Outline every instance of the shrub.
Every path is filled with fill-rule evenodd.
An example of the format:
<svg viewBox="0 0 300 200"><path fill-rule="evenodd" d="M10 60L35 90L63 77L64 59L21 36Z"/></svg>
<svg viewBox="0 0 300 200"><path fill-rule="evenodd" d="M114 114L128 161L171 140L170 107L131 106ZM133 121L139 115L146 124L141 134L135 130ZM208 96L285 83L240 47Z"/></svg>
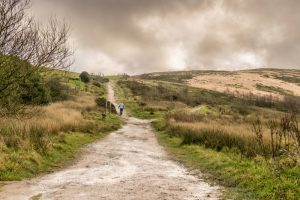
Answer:
<svg viewBox="0 0 300 200"><path fill-rule="evenodd" d="M233 105L231 108L231 109L244 116L246 116L250 114L251 114L251 112L250 108L246 105Z"/></svg>
<svg viewBox="0 0 300 200"><path fill-rule="evenodd" d="M96 81L95 82L94 80L93 85L97 87L101 87L101 83Z"/></svg>
<svg viewBox="0 0 300 200"><path fill-rule="evenodd" d="M94 82L105 83L109 82L109 79L101 75L93 75L90 77L94 80L96 81Z"/></svg>
<svg viewBox="0 0 300 200"><path fill-rule="evenodd" d="M107 78L101 78L100 81L102 83L108 83L109 81L109 79Z"/></svg>
<svg viewBox="0 0 300 200"><path fill-rule="evenodd" d="M46 82L46 86L49 88L50 92L51 99L53 102L60 101L64 101L69 99L70 97L70 88L66 85L61 83L59 79L57 78L52 78Z"/></svg>
<svg viewBox="0 0 300 200"><path fill-rule="evenodd" d="M48 87L46 87L45 83L40 74L36 73L27 78L29 79L20 84L20 94L21 102L22 104L39 105L43 105L48 104L51 100L50 92Z"/></svg>
<svg viewBox="0 0 300 200"><path fill-rule="evenodd" d="M147 105L145 102L139 102L139 106L144 107Z"/></svg>
<svg viewBox="0 0 300 200"><path fill-rule="evenodd" d="M29 63L18 58L13 56L6 56L0 55L0 103L1 115L15 114L19 112L24 108L24 104L36 105L40 105L49 103L50 99L49 91L45 84L43 79L35 67L34 67Z"/></svg>
<svg viewBox="0 0 300 200"><path fill-rule="evenodd" d="M110 107L109 107L111 104L111 111L113 114L117 114L117 111L115 105L106 99L102 97L98 98L96 98L95 101L97 105L98 106L104 108L108 107L107 108L109 111L110 109Z"/></svg>
<svg viewBox="0 0 300 200"><path fill-rule="evenodd" d="M84 71L80 74L79 78L80 76L81 81L85 83L89 83L91 79L91 78L88 72Z"/></svg>
<svg viewBox="0 0 300 200"><path fill-rule="evenodd" d="M107 101L105 98L101 97L95 99L96 104L100 107L106 107L106 103Z"/></svg>
<svg viewBox="0 0 300 200"><path fill-rule="evenodd" d="M109 81L109 79L104 77L100 77L95 79L100 83L108 83Z"/></svg>

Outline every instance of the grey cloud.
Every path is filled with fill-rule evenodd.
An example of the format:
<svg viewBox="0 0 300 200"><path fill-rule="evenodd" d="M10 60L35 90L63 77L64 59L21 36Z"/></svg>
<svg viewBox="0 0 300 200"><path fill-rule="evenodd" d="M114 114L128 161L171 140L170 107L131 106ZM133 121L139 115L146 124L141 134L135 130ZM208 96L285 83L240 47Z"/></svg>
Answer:
<svg viewBox="0 0 300 200"><path fill-rule="evenodd" d="M95 72L99 71L107 73L114 73L118 71L132 74L155 71L186 69L235 69L241 67L287 67L300 68L300 62L298 56L300 41L300 15L297 9L300 7L300 1L295 0L195 0L68 0L33 0L33 10L42 19L48 13L63 17L72 24L72 37L78 49L76 56L77 61L73 68L79 71L85 68ZM93 52L95 59L90 55L87 59L86 52ZM185 54L179 58L178 51ZM172 66L177 63L185 66ZM172 49L179 48L177 52Z"/></svg>

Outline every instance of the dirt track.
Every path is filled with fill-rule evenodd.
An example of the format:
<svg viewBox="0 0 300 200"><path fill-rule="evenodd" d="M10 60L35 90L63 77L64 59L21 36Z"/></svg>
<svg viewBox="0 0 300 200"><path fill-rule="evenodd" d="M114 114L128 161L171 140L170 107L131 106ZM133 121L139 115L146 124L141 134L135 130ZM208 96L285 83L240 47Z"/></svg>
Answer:
<svg viewBox="0 0 300 200"><path fill-rule="evenodd" d="M176 162L171 160L161 146L159 146L151 129L149 121L145 121L132 118L126 118L127 124L121 129L111 134L103 140L86 147L85 152L79 160L73 165L60 171L28 181L17 182L4 186L0 191L0 199L19 200L30 199L35 196L38 199L102 199L143 199L147 200L162 199L218 199L220 192L220 188L211 186L195 176L190 175L185 168ZM109 86L110 91L109 98L114 102L112 90Z"/></svg>

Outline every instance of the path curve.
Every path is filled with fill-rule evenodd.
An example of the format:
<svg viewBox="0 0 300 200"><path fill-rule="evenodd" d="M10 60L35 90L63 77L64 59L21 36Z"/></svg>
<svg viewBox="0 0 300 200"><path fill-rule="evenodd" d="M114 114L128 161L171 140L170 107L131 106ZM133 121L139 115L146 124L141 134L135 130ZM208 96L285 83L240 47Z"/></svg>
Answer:
<svg viewBox="0 0 300 200"><path fill-rule="evenodd" d="M107 200L134 199L152 200L159 199L171 200L196 199L218 199L221 189L215 186L211 186L196 176L190 175L184 167L171 159L164 150L158 143L148 121L131 118L127 118L127 123L119 130L112 133L103 140L87 146L83 155L75 164L60 171L39 177L29 181L14 182L1 188L0 195L0 200L22 200L35 198L36 199L59 200L63 199L66 200L82 199L86 200L103 199ZM111 85L109 85L109 97L112 102L115 102Z"/></svg>

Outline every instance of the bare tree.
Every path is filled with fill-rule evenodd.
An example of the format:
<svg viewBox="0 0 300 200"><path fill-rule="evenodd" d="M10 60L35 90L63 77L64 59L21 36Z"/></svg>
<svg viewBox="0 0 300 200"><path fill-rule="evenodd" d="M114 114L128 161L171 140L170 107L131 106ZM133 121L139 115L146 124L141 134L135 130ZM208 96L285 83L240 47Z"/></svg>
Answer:
<svg viewBox="0 0 300 200"><path fill-rule="evenodd" d="M43 67L53 69L67 69L72 63L69 58L74 52L68 47L69 29L65 22L60 23L56 18L51 18L46 26L43 27L39 24L31 17L26 15L26 11L30 6L30 0L2 0L0 3L0 53L6 55L13 55L29 62L36 67Z"/></svg>
<svg viewBox="0 0 300 200"><path fill-rule="evenodd" d="M48 23L42 25L35 21L33 17L29 16L26 11L30 8L31 0L0 0L0 56L4 57L17 58L21 61L21 63L13 62L12 59L8 59L4 58L0 59L0 100L6 96L11 94L12 86L19 82L21 82L32 74L40 70L59 69L67 69L72 63L71 59L73 52L68 44L69 32L69 27L65 22L61 22L56 18L49 19ZM30 67L23 67L28 65L26 63L30 64Z"/></svg>

